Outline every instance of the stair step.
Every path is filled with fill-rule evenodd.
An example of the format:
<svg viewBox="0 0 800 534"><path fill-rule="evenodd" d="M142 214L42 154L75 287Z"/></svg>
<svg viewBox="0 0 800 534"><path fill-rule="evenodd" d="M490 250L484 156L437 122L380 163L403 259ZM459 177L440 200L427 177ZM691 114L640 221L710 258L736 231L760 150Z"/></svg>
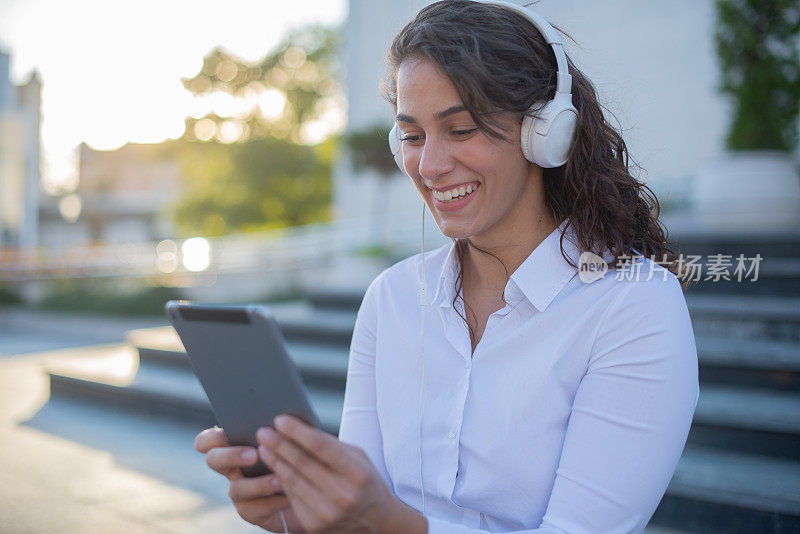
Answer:
<svg viewBox="0 0 800 534"><path fill-rule="evenodd" d="M800 298L790 298L758 296L708 295L686 293L686 299L696 336L726 337L734 339L771 340L800 343Z"/></svg>
<svg viewBox="0 0 800 534"><path fill-rule="evenodd" d="M709 385L703 384L700 388L700 395L687 441L691 444L733 451L794 460L800 460L800 395L784 392Z"/></svg>
<svg viewBox="0 0 800 534"><path fill-rule="evenodd" d="M724 254L736 257L740 254L750 257L760 254L764 258L776 258L785 259L800 258L800 231L761 232L744 235L740 232L724 235L715 230L711 230L703 234L701 230L694 228L691 234L670 232L670 241L676 241L678 250L684 254L695 254L705 256L716 254Z"/></svg>
<svg viewBox="0 0 800 534"><path fill-rule="evenodd" d="M733 272L736 267L736 254L727 270L728 280L709 278L709 267L707 262L700 270L700 280L691 281L687 294L724 295L759 296L800 297L800 259L795 258L765 257L763 255L757 272L746 273L750 266L750 260L745 261L745 271L738 275ZM702 258L707 261L708 257Z"/></svg>
<svg viewBox="0 0 800 534"><path fill-rule="evenodd" d="M307 302L290 302L267 305L275 316L282 333L287 341L335 345L349 347L356 318L355 312L327 309L316 309ZM160 328L133 330L128 333L127 340L131 345L166 350L184 350L180 340L172 327L168 326Z"/></svg>
<svg viewBox="0 0 800 534"><path fill-rule="evenodd" d="M47 367L51 385L51 396L63 395L107 403L115 403L127 407L179 418L211 426L216 422L205 394L199 382L190 370L166 366L136 366L136 351L126 346L120 346L89 357L50 362ZM310 388L309 393L311 403L322 423L325 430L337 436L343 404L343 392L328 389Z"/></svg>
<svg viewBox="0 0 800 534"><path fill-rule="evenodd" d="M719 386L700 386L700 393L694 418L698 422L738 427L750 430L760 430L800 435L800 395L766 390L749 390Z"/></svg>
<svg viewBox="0 0 800 534"><path fill-rule="evenodd" d="M670 524L662 520L664 511L669 508L669 499L677 499L701 510L707 503L717 510L719 506L727 508L731 516L745 514L771 525L775 524L777 514L785 524L792 524L796 528L800 527L800 462L796 462L687 445L679 461L676 471L671 480L664 498L654 517L654 524ZM704 530L716 532L773 532L769 529L740 530L733 525L718 525L719 530ZM681 510L680 515L688 515L685 510Z"/></svg>
<svg viewBox="0 0 800 534"><path fill-rule="evenodd" d="M357 312L363 299L364 291L340 290L328 290L324 291L320 290L316 290L308 294L308 299L312 306L318 309L341 310L352 312Z"/></svg>
<svg viewBox="0 0 800 534"><path fill-rule="evenodd" d="M723 385L744 388L757 388L800 393L800 343L783 342L779 341L719 338L698 336L696 340L698 350L700 383L706 385Z"/></svg>
<svg viewBox="0 0 800 534"><path fill-rule="evenodd" d="M309 343L321 343L342 346L349 348L356 319L356 313L344 310L316 309L307 302L302 304L273 309L280 328L287 341L292 340L301 341Z"/></svg>
<svg viewBox="0 0 800 534"><path fill-rule="evenodd" d="M644 530L644 534L693 534L692 532L684 530L680 530L671 528L661 527L656 525L648 524Z"/></svg>
<svg viewBox="0 0 800 534"><path fill-rule="evenodd" d="M345 347L331 347L321 344L292 341L287 343L287 351L300 372L308 388L316 386L344 390L346 381L349 352ZM140 331L131 337L145 346L137 346L141 366L155 365L191 369L191 365L177 335L165 335L165 332L157 331L154 336L148 336L146 331Z"/></svg>
<svg viewBox="0 0 800 534"><path fill-rule="evenodd" d="M782 341L771 340L735 339L705 336L696 336L696 342L701 365L732 367L738 367L746 369L789 371L800 371L800 344Z"/></svg>
<svg viewBox="0 0 800 534"><path fill-rule="evenodd" d="M800 321L800 299L762 296L748 296L744 297L731 295L686 295L688 308L694 313L713 314L723 317L739 318L744 317L755 319L785 320L795 322Z"/></svg>

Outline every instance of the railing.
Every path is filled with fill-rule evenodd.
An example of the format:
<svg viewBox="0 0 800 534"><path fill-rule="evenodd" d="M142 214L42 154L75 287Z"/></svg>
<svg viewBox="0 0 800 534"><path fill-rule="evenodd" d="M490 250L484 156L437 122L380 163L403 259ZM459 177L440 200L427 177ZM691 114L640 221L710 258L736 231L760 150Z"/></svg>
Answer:
<svg viewBox="0 0 800 534"><path fill-rule="evenodd" d="M342 255L353 254L360 248L378 244L391 245L392 249L411 252L419 247L420 223L408 224L407 219L394 224L390 216L379 219L373 218L345 219L334 223L318 224L192 241L194 247L185 247L187 239L177 239L154 242L72 246L59 251L41 249L34 251L11 249L0 249L0 282L19 282L77 278L137 278L182 276L207 271L222 273L270 272L324 266ZM426 246L434 246L443 239L433 222L428 222ZM196 257L189 261L186 254L205 257ZM381 240L375 238L376 234L386 236Z"/></svg>

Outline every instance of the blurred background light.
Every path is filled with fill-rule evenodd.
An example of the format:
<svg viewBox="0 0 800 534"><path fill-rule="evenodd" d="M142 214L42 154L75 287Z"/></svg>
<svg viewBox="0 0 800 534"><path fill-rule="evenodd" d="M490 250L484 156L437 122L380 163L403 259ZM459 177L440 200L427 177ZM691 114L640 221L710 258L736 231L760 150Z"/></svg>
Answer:
<svg viewBox="0 0 800 534"><path fill-rule="evenodd" d="M157 267L161 272L169 274L175 271L178 265L178 257L177 259L178 248L175 242L171 240L164 240L159 242L156 248L157 258Z"/></svg>
<svg viewBox="0 0 800 534"><path fill-rule="evenodd" d="M185 240L181 246L182 260L183 264L186 269L193 272L198 272L206 270L210 264L211 247L209 242L205 238L197 237Z"/></svg>
<svg viewBox="0 0 800 534"><path fill-rule="evenodd" d="M75 222L79 219L82 209L82 202L81 197L74 193L65 196L61 198L58 205L59 211L64 220L71 223Z"/></svg>

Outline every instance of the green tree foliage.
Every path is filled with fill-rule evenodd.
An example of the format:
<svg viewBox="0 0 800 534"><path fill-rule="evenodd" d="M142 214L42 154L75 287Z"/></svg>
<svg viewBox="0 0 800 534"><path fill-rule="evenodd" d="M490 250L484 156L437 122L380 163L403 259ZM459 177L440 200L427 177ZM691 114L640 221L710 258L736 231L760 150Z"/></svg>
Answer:
<svg viewBox="0 0 800 534"><path fill-rule="evenodd" d="M296 143L303 142L303 129L326 114L341 102L341 89L335 78L337 39L337 30L315 26L292 31L273 53L253 63L248 63L218 47L205 56L201 71L192 78L182 80L184 87L197 97L205 97L218 92L227 93L246 105L243 112L232 117L222 117L212 114L199 118L186 118L186 138L191 140L204 139L204 135L198 136L197 123L207 119L217 125L217 130L227 121L241 127L245 133L243 137L288 139Z"/></svg>
<svg viewBox="0 0 800 534"><path fill-rule="evenodd" d="M200 99L222 91L238 100L240 111L234 115L222 116L212 113L200 118L187 118L185 136L177 143L185 180L183 197L172 207L173 219L184 234L212 236L329 221L331 196L331 166L335 143L333 137L313 147L308 132L336 106L342 107L341 89L335 79L336 32L328 28L312 27L292 32L272 53L253 63L248 63L219 48L214 49L205 57L202 70L192 78L183 80L185 87Z"/></svg>
<svg viewBox="0 0 800 534"><path fill-rule="evenodd" d="M734 97L735 114L725 143L731 149L767 149L792 150L798 143L797 120L800 103L800 58L798 53L800 29L800 2L796 0L716 0L718 19L715 38L722 71L721 91Z"/></svg>
<svg viewBox="0 0 800 534"><path fill-rule="evenodd" d="M273 138L253 139L233 144L182 142L183 174L189 186L173 210L175 222L186 234L212 236L307 224L329 220L331 197L331 171L332 139L316 147L294 144Z"/></svg>

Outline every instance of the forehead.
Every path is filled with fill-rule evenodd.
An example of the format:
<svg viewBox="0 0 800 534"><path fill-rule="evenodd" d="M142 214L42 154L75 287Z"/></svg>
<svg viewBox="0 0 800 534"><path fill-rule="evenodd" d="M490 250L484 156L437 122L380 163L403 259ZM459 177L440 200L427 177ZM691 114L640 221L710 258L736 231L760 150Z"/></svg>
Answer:
<svg viewBox="0 0 800 534"><path fill-rule="evenodd" d="M398 70L397 77L397 103L398 113L410 114L414 111L432 113L454 106L462 105L461 99L455 86L442 69L428 59L414 59L403 60Z"/></svg>

